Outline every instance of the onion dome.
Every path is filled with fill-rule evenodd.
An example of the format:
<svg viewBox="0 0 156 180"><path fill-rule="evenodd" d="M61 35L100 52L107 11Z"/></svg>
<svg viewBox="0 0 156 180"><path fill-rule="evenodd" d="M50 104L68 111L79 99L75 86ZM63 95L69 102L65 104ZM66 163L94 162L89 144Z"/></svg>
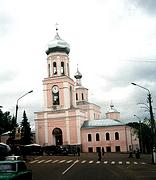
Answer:
<svg viewBox="0 0 156 180"><path fill-rule="evenodd" d="M56 28L56 34L53 40L51 40L48 44L48 48L47 46L46 53L47 55L52 52L66 52L64 53L69 54L70 50L70 48L69 44L65 41L61 39L58 33L58 28Z"/></svg>
<svg viewBox="0 0 156 180"><path fill-rule="evenodd" d="M82 77L82 75L79 71L77 66L77 71L74 76L76 79L81 79Z"/></svg>

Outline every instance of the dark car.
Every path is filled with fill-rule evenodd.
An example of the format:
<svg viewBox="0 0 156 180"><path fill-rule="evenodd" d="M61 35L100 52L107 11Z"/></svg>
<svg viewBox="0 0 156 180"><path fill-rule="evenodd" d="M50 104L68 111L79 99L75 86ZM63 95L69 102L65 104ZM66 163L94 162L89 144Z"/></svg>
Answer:
<svg viewBox="0 0 156 180"><path fill-rule="evenodd" d="M11 149L8 145L4 143L0 143L0 160L3 160L5 157L6 156L10 154L11 153Z"/></svg>
<svg viewBox="0 0 156 180"><path fill-rule="evenodd" d="M56 146L54 145L49 145L51 146L46 146L42 147L44 153L48 155L55 155L56 153Z"/></svg>
<svg viewBox="0 0 156 180"><path fill-rule="evenodd" d="M51 146L47 146L43 147L43 152L48 155L68 155L68 149L65 147L61 146L49 145Z"/></svg>
<svg viewBox="0 0 156 180"><path fill-rule="evenodd" d="M32 171L27 169L27 167L25 161L21 160L7 160L3 161L0 161L0 180L14 180L12 179L21 180L32 180Z"/></svg>
<svg viewBox="0 0 156 180"><path fill-rule="evenodd" d="M38 144L30 144L28 145L22 146L21 149L21 154L24 155L43 155L43 151L41 146Z"/></svg>

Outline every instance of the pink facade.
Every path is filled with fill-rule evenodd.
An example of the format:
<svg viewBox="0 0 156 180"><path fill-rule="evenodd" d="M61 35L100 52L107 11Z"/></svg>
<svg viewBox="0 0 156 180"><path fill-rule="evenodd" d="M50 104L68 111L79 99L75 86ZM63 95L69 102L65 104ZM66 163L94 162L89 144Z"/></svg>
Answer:
<svg viewBox="0 0 156 180"><path fill-rule="evenodd" d="M62 40L57 31L53 41L49 41L48 47L46 51L47 57L47 77L43 81L44 107L43 111L39 112L35 112L35 120L36 142L37 143L44 146L47 145L63 145L67 144L72 145L77 145L81 147L84 152L92 151L95 152L100 147L105 147L107 151L115 152L116 151L120 151L124 152L129 150L129 148L134 147L138 147L138 140L131 131L131 128L125 125L119 121L120 116L119 112L115 110L113 105L111 105L111 109L106 114L106 120L101 119L101 109L98 105L88 102L88 89L82 86L81 81L82 75L77 68L75 76L75 81L70 77L69 58L68 53L69 55L70 49L69 44ZM106 141L106 133L109 133L110 139ZM114 139L115 133L118 134L118 139ZM96 139L96 136L99 136L99 140ZM91 137L91 141L87 139Z"/></svg>
<svg viewBox="0 0 156 180"><path fill-rule="evenodd" d="M123 125L121 126L111 126L105 127L87 128L81 129L82 144L83 144L82 148L83 152L97 152L98 148L101 147L99 148L103 147L106 153L107 152L126 152L130 150L131 149L135 149L139 148L138 144L138 140L136 137L134 138L135 135L131 133L131 128L127 126Z"/></svg>

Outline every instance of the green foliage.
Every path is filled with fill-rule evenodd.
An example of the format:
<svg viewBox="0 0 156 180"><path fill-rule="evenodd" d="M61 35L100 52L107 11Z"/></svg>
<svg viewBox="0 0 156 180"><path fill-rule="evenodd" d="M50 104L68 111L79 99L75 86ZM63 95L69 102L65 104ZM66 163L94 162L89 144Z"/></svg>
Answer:
<svg viewBox="0 0 156 180"><path fill-rule="evenodd" d="M32 141L32 135L31 131L30 124L28 121L28 119L26 115L26 114L25 110L23 113L23 119L21 123L21 144L26 145L26 144L30 144Z"/></svg>
<svg viewBox="0 0 156 180"><path fill-rule="evenodd" d="M131 122L132 123L128 123L127 125L136 129L136 131L135 131L137 134L139 138L140 143L142 148L142 152L147 153L151 152L152 148L152 139L151 128L149 124L145 123Z"/></svg>
<svg viewBox="0 0 156 180"><path fill-rule="evenodd" d="M14 119L10 114L10 112L7 112L9 111L3 113L1 109L0 110L0 135L8 131L12 131L13 129L16 125L16 123Z"/></svg>

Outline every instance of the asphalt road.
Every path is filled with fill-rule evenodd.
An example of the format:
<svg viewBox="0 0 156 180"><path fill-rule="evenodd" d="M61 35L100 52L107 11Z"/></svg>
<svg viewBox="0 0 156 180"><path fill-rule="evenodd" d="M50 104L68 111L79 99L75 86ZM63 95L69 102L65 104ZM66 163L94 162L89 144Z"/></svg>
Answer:
<svg viewBox="0 0 156 180"><path fill-rule="evenodd" d="M33 170L33 180L104 180L102 179L111 180L126 180L152 180L156 179L156 165L151 165L151 156L147 155L142 156L141 159L129 158L127 154L121 154L105 153L104 157L102 158L101 162L97 161L97 154L87 154L81 154L81 157L73 156L48 156L32 157L28 163L28 167Z"/></svg>

